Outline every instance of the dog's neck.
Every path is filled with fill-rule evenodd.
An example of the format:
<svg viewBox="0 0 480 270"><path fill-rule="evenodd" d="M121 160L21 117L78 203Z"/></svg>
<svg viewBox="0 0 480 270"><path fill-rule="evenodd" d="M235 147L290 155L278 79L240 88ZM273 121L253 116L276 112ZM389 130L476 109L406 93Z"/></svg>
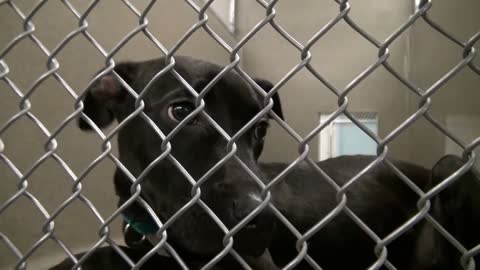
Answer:
<svg viewBox="0 0 480 270"><path fill-rule="evenodd" d="M152 246L156 246L160 241L160 239L157 235L156 232L157 232L159 228L158 227L155 223L151 222L144 222L133 219L133 218L126 215L122 215L125 222L128 226L143 236L141 241L149 241ZM157 255L158 254L162 256L171 257L169 253L163 248L162 248L157 251Z"/></svg>

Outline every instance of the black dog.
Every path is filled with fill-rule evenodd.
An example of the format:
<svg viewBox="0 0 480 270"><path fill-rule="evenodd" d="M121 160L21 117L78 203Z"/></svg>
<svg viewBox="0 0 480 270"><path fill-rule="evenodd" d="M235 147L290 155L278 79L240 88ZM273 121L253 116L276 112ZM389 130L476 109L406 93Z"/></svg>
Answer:
<svg viewBox="0 0 480 270"><path fill-rule="evenodd" d="M347 206L382 239L418 212L416 205L419 197L385 165L381 164L365 174L347 190ZM303 234L337 206L336 190L307 164L302 163L275 186L272 192L272 204ZM308 254L324 269L364 269L375 262L374 241L346 215L343 211L308 240ZM201 185L201 198L228 228L232 228L261 203L261 191L254 179L235 160L230 159ZM452 251L448 243L425 222L421 222L388 246L388 260L399 269L459 269L459 255ZM224 76L205 97L205 112L231 136L255 116L263 107L262 97L235 72L231 71ZM171 153L196 181L228 153L227 142L201 113L189 121L171 140ZM295 248L296 238L281 222L276 222L270 209L266 208L234 237L234 248L245 257L260 257L268 248L276 265L283 266L292 260L298 253ZM178 252L188 257L190 261L208 261L224 247L222 241L224 234L200 206L194 205L174 222L167 230L168 240ZM191 199L191 184L169 158L158 163L142 181L142 195L162 221L168 220ZM196 109L193 97L171 73L166 73L155 81L151 89L144 98L145 112L166 135ZM84 102L84 112L100 128L106 127L115 119L120 122L135 110L134 99L116 78L110 74L104 76L92 86ZM118 134L120 160L136 177L163 152L162 141L145 120L138 116L130 121ZM287 164L259 164L258 159L262 151L268 118L264 118L235 141L238 148L236 154L263 182L268 183L285 168ZM195 90L200 91L222 70L220 66L185 57L176 57L175 69ZM114 69L135 91L140 92L165 65L165 58L152 61L120 64ZM375 157L361 156L350 156L331 159L317 164L339 185L343 185L373 161ZM444 174L432 177L430 170L404 162L394 161L395 165L422 189L426 190L445 178ZM131 197L131 182L118 168L115 175L115 186L121 205ZM151 225L152 221L147 213L137 202L123 211L129 222ZM445 221L457 214L451 210L446 211L442 200L432 213ZM451 227L462 241L474 234L464 234L462 226L468 222L463 218ZM458 164L457 159L450 157L454 162L437 165L452 174ZM452 191L449 205L459 193L467 198L474 196L470 190ZM274 105L272 109L279 117L283 117L278 96L273 95ZM475 201L467 199L457 210L473 209ZM267 93L273 85L263 80L255 80ZM465 181L477 188L479 181L470 173ZM92 129L88 123L81 119L80 127L85 130ZM311 269L305 261L295 269ZM164 269L175 269L165 262ZM265 268L275 269L270 263Z"/></svg>

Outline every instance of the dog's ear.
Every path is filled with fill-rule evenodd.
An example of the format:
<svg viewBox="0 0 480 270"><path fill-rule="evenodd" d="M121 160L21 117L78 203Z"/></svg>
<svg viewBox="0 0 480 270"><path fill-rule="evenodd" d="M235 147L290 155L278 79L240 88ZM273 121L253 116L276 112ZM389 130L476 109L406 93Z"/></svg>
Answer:
<svg viewBox="0 0 480 270"><path fill-rule="evenodd" d="M100 128L106 127L114 121L114 108L124 100L127 94L126 90L121 83L113 73L108 73L94 82L87 90L87 93L83 101L84 107L83 112ZM120 63L113 69L117 74L121 76L124 81L130 85L134 78L136 73L136 63ZM93 130L89 123L82 118L79 118L78 125L81 130Z"/></svg>
<svg viewBox="0 0 480 270"><path fill-rule="evenodd" d="M274 103L272 109L283 121L284 119L283 113L282 109L280 99L278 92L272 96L272 98ZM255 78L254 80L259 86L263 88L264 91L268 93L273 87L274 85L269 81L259 78Z"/></svg>

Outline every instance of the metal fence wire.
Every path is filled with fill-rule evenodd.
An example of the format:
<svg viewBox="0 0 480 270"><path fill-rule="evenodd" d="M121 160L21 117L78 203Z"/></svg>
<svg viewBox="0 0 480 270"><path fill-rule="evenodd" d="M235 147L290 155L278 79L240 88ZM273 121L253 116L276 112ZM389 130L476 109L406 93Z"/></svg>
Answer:
<svg viewBox="0 0 480 270"><path fill-rule="evenodd" d="M344 213L376 243L373 251L378 259L368 269L395 268L388 258L388 245L421 221L427 221L462 254L460 263L464 269L476 269L473 257L480 252L480 244L468 250L433 218L430 212L431 199L472 168L475 160L474 150L480 143L480 137L466 144L434 118L429 111L433 94L463 69L469 69L480 76L480 67L473 62L476 52L474 45L480 38L480 31L464 42L448 32L428 16L433 0L421 0L417 9L409 18L383 41L377 40L349 17L351 6L348 0L336 0L339 10L338 15L322 27L303 45L277 23L275 6L279 0L268 1L256 0L265 10L265 17L259 22L232 48L208 25L209 19L206 12L214 0L207 1L202 7L192 0L185 1L198 15L198 21L168 50L149 30L148 14L157 1L151 0L142 11L128 0L121 1L138 19L138 25L121 40L112 50L108 51L89 33L88 17L100 1L92 0L87 9L81 12L67 0L60 1L78 20L78 28L67 34L53 50L49 50L36 35L33 19L48 1L38 1L28 14L24 13L13 0L2 0L0 8L9 8L23 20L23 32L17 35L0 53L0 78L19 99L19 110L0 126L0 160L18 177L18 190L0 205L0 220L3 212L24 196L43 214L44 222L41 226L43 236L27 250L21 251L9 237L0 231L0 241L18 258L15 269L26 269L28 258L47 241L54 241L74 263L77 268L102 245L108 244L134 269L138 269L162 248L185 270L187 264L174 246L169 245L166 229L194 205L201 207L224 233L223 249L201 268L210 269L226 256L231 254L246 270L252 267L233 248L235 234L264 209L269 207L279 222L283 223L297 239L296 246L298 253L283 269L293 269L301 262L306 262L314 269L323 269L308 253L308 240L340 213ZM145 104L142 99L150 89L146 87L137 94L114 70L116 55L131 39L142 34L165 55L167 65L153 77L153 81L170 72L196 99L196 110L168 134L159 129L144 111ZM388 145L420 118L426 120L463 149L465 164L449 177L426 192L417 186L395 166L388 156ZM352 184L379 164L385 164L411 189L419 196L418 213L385 237L380 237L359 218L347 205L347 192ZM389 48L395 40L420 19L458 47L462 57L461 61L427 89L421 89L398 72L389 62ZM370 130L348 110L348 95L355 91L357 85L379 68L385 69L419 98L417 110L384 138L380 138ZM375 160L343 186L338 186L309 156L309 143L331 122L342 113L377 143L377 155ZM306 162L337 191L337 206L326 216L303 234L270 202L272 188L301 162ZM272 97L300 70L307 70L338 97L338 107L328 120L315 128L305 137L301 136L271 110L273 105ZM355 78L343 89L338 89L311 65L311 48L340 21L344 22L378 50L377 59ZM232 229L228 229L200 197L202 185L214 172L231 159L238 162L255 180L262 189L263 198L258 207ZM237 139L268 113L298 144L299 157L287 167L266 186L237 155ZM234 70L264 97L264 108L249 122L231 137L203 110L205 103L203 98L225 74ZM300 57L298 62L267 94L240 66L240 50L266 25L272 26L282 38L297 49ZM187 124L188 120L200 114L228 141L228 153L200 179L194 179L171 153L171 139ZM230 55L230 62L203 90L196 92L176 70L175 54L196 31L204 31ZM191 198L180 210L168 220L160 220L149 205L140 195L142 188L141 180L161 160L169 160L191 184ZM104 75L112 72L135 99L135 111L106 135L83 112L87 89ZM112 152L111 140L135 117L142 117L163 141L161 154L136 178ZM127 256L110 237L111 223L130 205L136 202L147 210L159 228L157 233L162 239L137 262ZM95 206L82 192L82 181L101 161L110 159L132 181L131 198L108 217L102 216ZM59 73L60 64L56 57L75 36L84 36L105 58L105 66L78 95ZM78 257L55 235L55 219L75 201L81 202L90 209L101 224L99 231L99 240L82 257ZM65 127L81 117L93 127L95 132L102 139L102 153L81 172L76 172L57 154L58 142L57 137ZM21 171L5 152L7 146L2 140L2 134L19 120L28 119L47 136L43 155L27 170ZM71 177L72 189L71 196L50 213L28 189L29 177L48 160L54 160ZM32 112L30 99L40 85L49 78L55 79L75 101L74 111L53 130L49 130ZM30 39L46 55L48 70L39 77L30 88L22 90L11 80L9 66L5 58L21 41Z"/></svg>

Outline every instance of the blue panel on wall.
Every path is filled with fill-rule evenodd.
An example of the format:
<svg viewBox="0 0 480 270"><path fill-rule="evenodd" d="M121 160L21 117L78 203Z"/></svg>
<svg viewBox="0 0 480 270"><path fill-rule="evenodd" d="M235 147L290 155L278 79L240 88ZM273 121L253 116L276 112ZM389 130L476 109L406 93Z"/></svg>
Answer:
<svg viewBox="0 0 480 270"><path fill-rule="evenodd" d="M354 124L350 122L342 123L336 123L336 132L337 136L336 141L336 155L352 155L356 154L375 155L376 151L377 145L374 140L370 138L370 137ZM373 122L367 122L363 124L368 127L371 131L377 134L377 123Z"/></svg>

